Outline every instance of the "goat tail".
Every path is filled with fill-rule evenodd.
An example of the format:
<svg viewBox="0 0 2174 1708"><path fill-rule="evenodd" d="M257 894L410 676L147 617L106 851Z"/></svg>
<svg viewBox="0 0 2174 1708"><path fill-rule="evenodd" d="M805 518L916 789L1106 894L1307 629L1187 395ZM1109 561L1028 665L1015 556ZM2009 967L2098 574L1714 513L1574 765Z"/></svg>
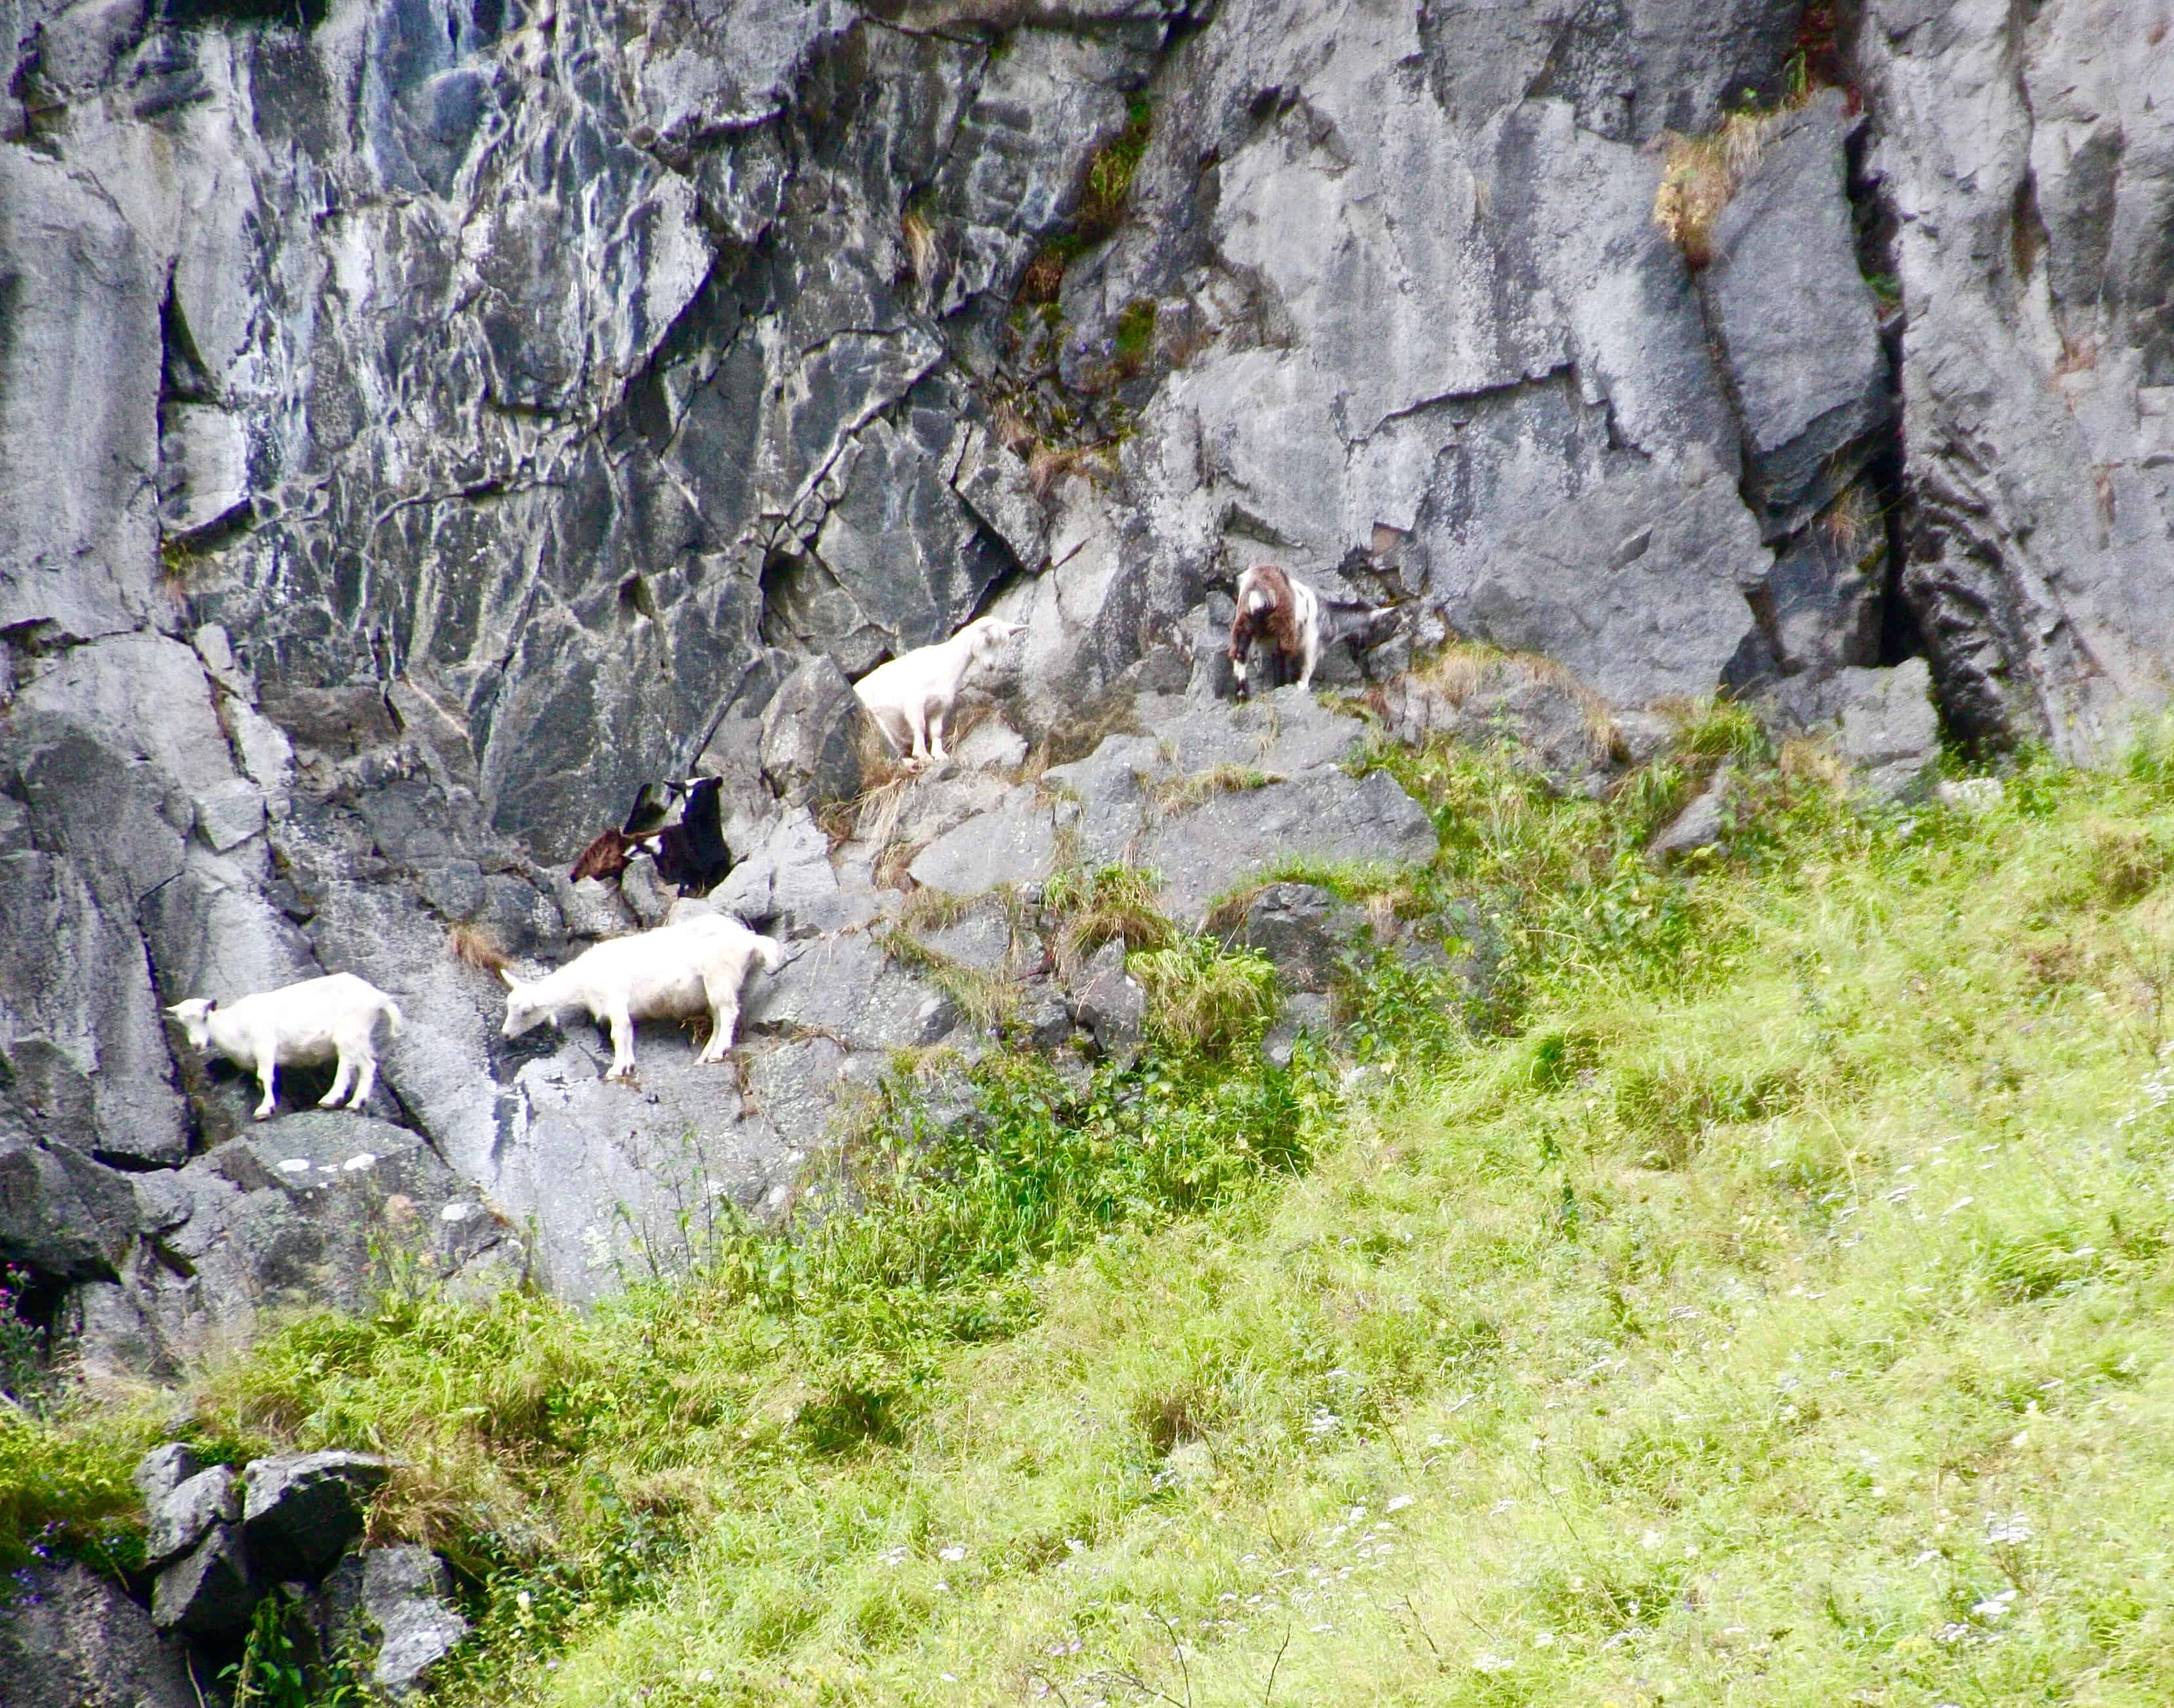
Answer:
<svg viewBox="0 0 2174 1708"><path fill-rule="evenodd" d="M389 1035L396 1040L403 1035L405 1024L404 1017L397 1005L392 998L387 997L383 1003L383 1012L387 1021Z"/></svg>

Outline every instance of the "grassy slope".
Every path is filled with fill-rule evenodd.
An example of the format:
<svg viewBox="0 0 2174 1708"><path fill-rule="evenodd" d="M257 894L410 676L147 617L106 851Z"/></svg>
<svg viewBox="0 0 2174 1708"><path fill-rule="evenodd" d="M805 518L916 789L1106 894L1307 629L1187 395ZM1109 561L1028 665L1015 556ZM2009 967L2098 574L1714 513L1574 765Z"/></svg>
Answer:
<svg viewBox="0 0 2174 1708"><path fill-rule="evenodd" d="M478 1310L397 1296L374 1322L304 1323L206 1385L196 1414L208 1441L381 1442L411 1460L379 1523L433 1537L482 1578L485 1639L452 1694L479 1703L1338 1702L2160 1703L2174 1699L2169 1264L2174 1147L2163 1000L2173 968L2174 772L2147 756L2117 777L2025 772L1992 815L1860 819L1807 778L1766 769L1730 854L1691 879L1653 878L1627 851L1685 781L1645 777L1609 807L1549 803L1491 761L1437 754L1396 762L1445 827L1441 870L1391 899L1409 913L1475 896L1501 933L1501 1036L1464 1046L1427 989L1385 975L1371 989L1365 1074L1181 1072L1065 1110L1030 1075L1008 1083L992 1141L878 1192L788 1265L760 1240L731 1244L712 1284L650 1291L587 1320L530 1300ZM150 1425L108 1418L92 1438L77 1423L0 1435L0 1484L27 1464L118 1464ZM1711 751L1753 743L1723 719L1700 738Z"/></svg>

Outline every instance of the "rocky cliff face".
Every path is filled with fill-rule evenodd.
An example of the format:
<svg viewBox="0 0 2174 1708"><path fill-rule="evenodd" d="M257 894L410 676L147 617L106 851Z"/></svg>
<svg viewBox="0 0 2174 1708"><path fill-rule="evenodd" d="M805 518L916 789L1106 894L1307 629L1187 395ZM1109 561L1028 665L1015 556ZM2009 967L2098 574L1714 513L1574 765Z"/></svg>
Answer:
<svg viewBox="0 0 2174 1708"><path fill-rule="evenodd" d="M0 1257L33 1266L93 1361L161 1369L279 1304L360 1285L368 1230L398 1224L436 1273L484 1282L512 1262L584 1296L725 1199L774 1208L830 1120L901 1047L985 1037L944 967L1008 981L1023 1035L1056 1045L1110 1007L1047 970L1030 916L988 908L908 954L893 937L900 873L963 895L1144 847L1187 913L1238 874L1254 843L1214 799L1167 806L1184 776L1274 752L1276 822L1337 853L1420 851L1409 808L1333 769L1357 729L1296 705L1233 715L1214 644L1236 569L1271 557L1323 590L1340 635L1325 675L1383 679L1451 634L1547 655L1620 713L1728 686L1798 726L1833 722L1896 776L1925 741L1924 662L1952 732L2096 754L2165 694L2174 526L2174 48L2162 0L1871 0L1858 12L1783 0L1327 3L1321 0L0 0ZM720 900L794 943L793 965L752 993L739 1070L698 1073L680 1040L644 1034L642 1090L602 1085L592 1039L505 1044L489 970L448 952L454 927L533 965L657 913L657 898L570 885L564 866L645 780L700 765L726 776L738 871ZM397 992L412 1018L368 1122L289 1116L239 1148L246 1095L165 1035L158 1004L349 968ZM816 813L856 783L841 679L992 608L1026 624L1016 670L958 766L850 819ZM1037 742L1073 758L1130 719L1059 794L998 774ZM1495 705L1544 745L1572 703L1535 678Z"/></svg>

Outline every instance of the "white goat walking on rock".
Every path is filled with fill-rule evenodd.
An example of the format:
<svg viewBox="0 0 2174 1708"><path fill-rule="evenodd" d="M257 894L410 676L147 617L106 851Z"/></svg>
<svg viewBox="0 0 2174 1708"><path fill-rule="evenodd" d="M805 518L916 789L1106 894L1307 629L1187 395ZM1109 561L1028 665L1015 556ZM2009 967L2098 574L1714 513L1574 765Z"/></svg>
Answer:
<svg viewBox="0 0 2174 1708"><path fill-rule="evenodd" d="M734 1040L743 981L754 964L775 973L785 960L780 946L727 915L702 914L654 929L599 943L563 967L537 980L523 981L500 970L509 992L502 1035L511 1040L548 1019L556 1024L563 1010L581 1008L608 1030L614 1054L606 1079L631 1079L634 1072L633 1024L636 1019L688 1019L707 1013L711 1023L711 1036L696 1060L703 1064L721 1062Z"/></svg>
<svg viewBox="0 0 2174 1708"><path fill-rule="evenodd" d="M214 1050L236 1065L254 1068L262 1092L253 1118L262 1121L274 1113L278 1067L315 1065L337 1057L338 1066L333 1084L319 1105L332 1108L345 1098L349 1109L361 1109L374 1087L377 1067L373 1036L378 1017L386 1018L392 1037L401 1036L404 1019L392 997L354 974L338 973L247 996L223 1006L214 998L192 998L173 1004L165 1011L182 1024L192 1047Z"/></svg>
<svg viewBox="0 0 2174 1708"><path fill-rule="evenodd" d="M911 651L874 668L854 684L855 692L895 753L905 758L910 770L946 759L944 728L970 668L991 657L1024 630L1024 624L985 616L966 624L947 640Z"/></svg>

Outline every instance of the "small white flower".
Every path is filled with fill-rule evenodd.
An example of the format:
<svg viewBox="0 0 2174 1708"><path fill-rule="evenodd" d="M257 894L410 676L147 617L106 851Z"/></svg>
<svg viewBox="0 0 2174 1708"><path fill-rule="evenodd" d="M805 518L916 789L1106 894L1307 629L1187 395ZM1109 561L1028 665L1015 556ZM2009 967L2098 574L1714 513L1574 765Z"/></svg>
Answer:
<svg viewBox="0 0 2174 1708"><path fill-rule="evenodd" d="M1513 1510L1516 1505L1514 1500L1506 1498L1497 1502L1490 1511L1490 1516L1501 1516Z"/></svg>
<svg viewBox="0 0 2174 1708"><path fill-rule="evenodd" d="M1922 1566L1939 1559L1940 1556L1939 1550L1928 1549L1920 1552L1912 1561L1913 1566Z"/></svg>
<svg viewBox="0 0 2174 1708"><path fill-rule="evenodd" d="M2014 1599L2016 1592L2011 1588L1974 1604L1970 1610L1973 1616L1993 1623L2006 1616L2011 1609L2009 1604Z"/></svg>
<svg viewBox="0 0 2174 1708"><path fill-rule="evenodd" d="M1387 1503L1386 1510L1392 1513L1402 1511L1414 1504L1415 1497L1407 1494L1400 1494L1391 1498Z"/></svg>
<svg viewBox="0 0 2174 1708"><path fill-rule="evenodd" d="M1512 1658L1489 1652L1483 1652L1474 1657L1471 1664L1474 1669L1485 1673L1499 1673L1511 1669L1515 1664Z"/></svg>
<svg viewBox="0 0 2174 1708"><path fill-rule="evenodd" d="M934 1591L939 1593L946 1593L949 1592L951 1586L947 1580L938 1579L933 1586Z"/></svg>
<svg viewBox="0 0 2174 1708"><path fill-rule="evenodd" d="M1993 1545L2018 1545L2032 1540L2034 1533L2025 1514L2018 1512L2004 1521L1990 1516L1987 1521L1987 1541Z"/></svg>
<svg viewBox="0 0 2174 1708"><path fill-rule="evenodd" d="M1341 1429L1343 1421L1338 1415L1323 1407L1315 1410L1309 1417L1305 1426L1306 1433L1317 1440L1325 1439Z"/></svg>
<svg viewBox="0 0 2174 1708"><path fill-rule="evenodd" d="M1084 1541L1078 1538L1066 1538L1065 1545L1068 1552L1075 1554L1084 1551L1087 1545Z"/></svg>
<svg viewBox="0 0 2174 1708"><path fill-rule="evenodd" d="M696 1682L704 1684L714 1684L716 1678L714 1669L704 1668L696 1674Z"/></svg>
<svg viewBox="0 0 2174 1708"><path fill-rule="evenodd" d="M967 1550L964 1544L954 1543L943 1548L938 1554L939 1559L949 1563L956 1563L965 1560L967 1555Z"/></svg>
<svg viewBox="0 0 2174 1708"><path fill-rule="evenodd" d="M1649 1527L1644 1532L1640 1539L1641 1547L1651 1550L1660 1546L1664 1538L1659 1530Z"/></svg>
<svg viewBox="0 0 2174 1708"><path fill-rule="evenodd" d="M1552 1646L1555 1641L1555 1635L1547 1631L1539 1631L1531 1639L1533 1648L1544 1649Z"/></svg>
<svg viewBox="0 0 2174 1708"><path fill-rule="evenodd" d="M879 1557L879 1562L887 1566L895 1567L903 1565L909 1557L909 1550L905 1545L898 1545L884 1551Z"/></svg>
<svg viewBox="0 0 2174 1708"><path fill-rule="evenodd" d="M942 1681L955 1684L960 1682L957 1676L946 1671L939 1675Z"/></svg>

